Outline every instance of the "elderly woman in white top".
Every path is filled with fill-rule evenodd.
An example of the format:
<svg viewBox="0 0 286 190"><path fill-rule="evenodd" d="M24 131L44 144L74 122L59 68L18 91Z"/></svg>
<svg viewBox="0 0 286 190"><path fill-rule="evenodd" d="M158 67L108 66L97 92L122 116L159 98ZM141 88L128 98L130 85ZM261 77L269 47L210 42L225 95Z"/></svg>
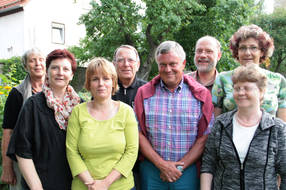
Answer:
<svg viewBox="0 0 286 190"><path fill-rule="evenodd" d="M215 189L278 189L277 180L277 174L281 175L281 181L280 190L286 190L286 123L263 110L261 106L266 88L267 77L264 73L260 71L258 65L250 64L245 66L241 66L235 69L232 77L233 85L233 96L238 109L236 109L218 116L211 133L208 138L202 162L201 175L201 190L210 190L212 181Z"/></svg>

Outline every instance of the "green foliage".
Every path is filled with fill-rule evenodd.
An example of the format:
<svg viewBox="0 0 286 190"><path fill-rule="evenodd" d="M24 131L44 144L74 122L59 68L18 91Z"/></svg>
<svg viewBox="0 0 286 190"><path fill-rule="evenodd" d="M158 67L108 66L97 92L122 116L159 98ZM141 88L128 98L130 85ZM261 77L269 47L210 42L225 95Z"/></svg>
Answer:
<svg viewBox="0 0 286 190"><path fill-rule="evenodd" d="M253 0L203 0L199 1L193 0L184 1L172 0L142 0L143 4L137 4L132 0L112 1L114 0L101 0L100 2L94 1L91 2L92 8L89 12L81 17L80 22L86 26L87 35L81 42L80 47L72 47L71 50L79 60L79 62L84 62L93 57L98 56L105 57L111 60L115 49L122 44L129 44L134 46L138 51L140 55L141 65L138 74L141 78L148 79L148 75L153 76L157 75L154 58L154 53L156 48L162 41L169 40L173 40L177 41L183 46L187 53L188 69L194 69L190 63L192 63L195 43L198 38L204 35L211 35L220 40L222 44L223 56L218 66L219 71L232 69L236 64L232 57L228 49L228 41L230 37L241 25L249 23L249 18L260 10L260 5L255 5Z"/></svg>
<svg viewBox="0 0 286 190"><path fill-rule="evenodd" d="M6 100L11 89L15 86L25 77L26 73L23 67L22 66L20 57L13 57L9 59L1 59L0 62L5 64L4 65L1 71L5 74L0 74L0 140L2 143L2 127L4 111L4 108ZM8 190L8 185L2 184L0 181L0 189L6 190L7 189ZM0 166L0 175L2 172L2 166ZM0 161L2 164L2 158L0 155Z"/></svg>
<svg viewBox="0 0 286 190"><path fill-rule="evenodd" d="M85 101L86 101L86 102L91 100L91 96L90 92L89 92L85 89L83 89L79 91L78 94L81 99Z"/></svg>
<svg viewBox="0 0 286 190"><path fill-rule="evenodd" d="M0 63L3 63L4 65L2 69L3 73L8 77L8 79L15 83L19 83L19 81L23 80L27 74L23 66L22 65L21 61L21 57L12 57L9 59L0 59Z"/></svg>
<svg viewBox="0 0 286 190"><path fill-rule="evenodd" d="M2 128L4 108L7 97L14 83L5 76L6 75L0 74L0 142L2 142ZM8 186L4 184L0 181L0 189L6 190L7 188L8 190ZM2 165L0 165L0 175L2 172ZM0 154L0 163L2 163L2 157Z"/></svg>
<svg viewBox="0 0 286 190"><path fill-rule="evenodd" d="M97 56L102 56L111 59L114 51L118 45L123 44L130 44L136 46L135 42L136 42L140 35L136 32L138 23L141 17L138 13L140 7L130 0L115 1L111 0L102 0L101 3L94 1L91 2L92 8L87 14L82 16L80 22L85 24L86 28L86 38L82 40L81 45L86 50L80 52L80 56L74 51L73 51L76 55L81 61L85 61L90 58Z"/></svg>
<svg viewBox="0 0 286 190"><path fill-rule="evenodd" d="M85 24L87 33L86 38L81 41L80 48L76 47L72 47L72 51L81 62L87 61L89 59L96 56L100 56L112 59L114 50L122 44L129 44L137 48L141 59L141 68L139 74L139 76L147 78L151 69L151 66L154 62L154 51L158 44L167 39L174 39L174 32L178 30L184 25L188 24L192 17L193 12L199 12L204 10L203 6L197 3L197 1L193 0L187 1L167 0L143 0L144 5L138 4L131 0L116 1L108 0L102 0L100 3L92 0L92 9L85 15L81 16L80 23ZM139 13L145 7L145 13Z"/></svg>
<svg viewBox="0 0 286 190"><path fill-rule="evenodd" d="M278 72L282 74L286 75L286 45L285 47L286 41L286 10L284 9L276 9L274 13L269 15L265 14L257 15L259 16L252 18L252 22L258 25L269 34L274 40L275 50L273 55L271 59L271 63L269 68L271 71Z"/></svg>
<svg viewBox="0 0 286 190"><path fill-rule="evenodd" d="M191 23L185 26L177 32L176 39L184 48L187 54L187 70L196 70L195 66L193 63L196 41L201 37L207 35L213 36L219 40L221 44L222 48L222 57L217 66L218 71L230 70L236 67L238 65L232 57L228 44L230 38L237 29L241 26L245 24L249 24L250 17L254 15L259 9L259 5L255 5L253 0L248 1L238 0L218 0L212 3L208 2L206 11L202 14L199 14L195 16Z"/></svg>

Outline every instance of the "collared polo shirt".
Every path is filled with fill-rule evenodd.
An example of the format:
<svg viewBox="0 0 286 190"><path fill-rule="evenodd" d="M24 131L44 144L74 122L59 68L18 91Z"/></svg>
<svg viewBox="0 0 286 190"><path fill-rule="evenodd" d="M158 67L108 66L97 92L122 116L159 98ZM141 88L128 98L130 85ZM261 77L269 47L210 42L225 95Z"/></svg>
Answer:
<svg viewBox="0 0 286 190"><path fill-rule="evenodd" d="M194 97L189 89L188 85L183 82L183 79L174 92L169 91L162 81L156 85L155 94L151 97L144 100L144 105L146 124L147 137L153 148L164 160L179 161L190 149L195 142L197 135L198 127L198 123L202 115L201 108L201 102ZM215 118L213 118L204 134L210 133L210 128L213 124Z"/></svg>
<svg viewBox="0 0 286 190"><path fill-rule="evenodd" d="M215 76L213 79L214 80L209 81L208 84L205 85L201 83L198 73L197 69L196 71L194 71L187 74L192 77L198 82L204 86L211 92L212 90L212 88L214 84L217 74L218 76L218 72L219 71L215 70Z"/></svg>

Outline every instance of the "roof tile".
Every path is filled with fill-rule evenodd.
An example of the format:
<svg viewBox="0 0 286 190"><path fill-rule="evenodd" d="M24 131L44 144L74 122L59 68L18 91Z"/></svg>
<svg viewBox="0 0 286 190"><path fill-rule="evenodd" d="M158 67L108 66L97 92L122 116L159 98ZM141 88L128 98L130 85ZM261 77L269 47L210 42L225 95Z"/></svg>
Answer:
<svg viewBox="0 0 286 190"><path fill-rule="evenodd" d="M13 7L14 6L21 5L25 4L28 0L0 0L0 10Z"/></svg>

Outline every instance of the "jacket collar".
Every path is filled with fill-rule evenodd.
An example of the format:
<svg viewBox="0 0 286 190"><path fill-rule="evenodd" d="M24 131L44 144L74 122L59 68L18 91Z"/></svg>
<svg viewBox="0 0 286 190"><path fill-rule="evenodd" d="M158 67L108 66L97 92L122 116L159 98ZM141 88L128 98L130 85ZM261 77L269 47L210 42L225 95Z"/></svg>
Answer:
<svg viewBox="0 0 286 190"><path fill-rule="evenodd" d="M126 87L129 88L135 88L136 86L137 78L136 74L133 80L133 81L130 86ZM120 80L119 79L118 77L118 85L122 88L124 88Z"/></svg>
<svg viewBox="0 0 286 190"><path fill-rule="evenodd" d="M259 127L261 130L265 130L275 125L275 123L274 116L266 112L262 109L262 118L260 122ZM217 121L221 123L224 127L225 128L230 128L228 127L232 126L232 122L234 115L237 111L237 109L234 110L223 114L218 117L217 116Z"/></svg>

